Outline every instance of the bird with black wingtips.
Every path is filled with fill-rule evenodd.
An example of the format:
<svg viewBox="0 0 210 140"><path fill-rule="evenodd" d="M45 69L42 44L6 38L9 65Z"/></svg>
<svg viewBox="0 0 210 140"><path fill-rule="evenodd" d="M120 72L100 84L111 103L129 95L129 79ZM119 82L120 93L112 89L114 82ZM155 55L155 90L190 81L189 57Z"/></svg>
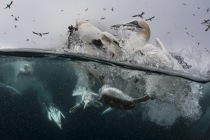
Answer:
<svg viewBox="0 0 210 140"><path fill-rule="evenodd" d="M205 20L200 24L208 24L208 23L210 20L209 19L207 20L203 19Z"/></svg>
<svg viewBox="0 0 210 140"><path fill-rule="evenodd" d="M134 15L131 17L139 17L143 18L143 15L146 13L142 12L141 14Z"/></svg>
<svg viewBox="0 0 210 140"><path fill-rule="evenodd" d="M5 8L4 9L10 8L8 9L10 9L13 2L12 0L9 5L8 3Z"/></svg>
<svg viewBox="0 0 210 140"><path fill-rule="evenodd" d="M209 22L205 31L208 31L210 28L210 22Z"/></svg>
<svg viewBox="0 0 210 140"><path fill-rule="evenodd" d="M145 20L146 21L152 21L153 18L154 20L155 16L152 17Z"/></svg>
<svg viewBox="0 0 210 140"><path fill-rule="evenodd" d="M107 32L103 32L99 29L90 23L84 20L78 20L77 23L78 29L78 33L80 38L87 46L86 48L87 50L90 49L88 53L89 54L94 54L94 51L101 51L106 53L109 52L112 54L110 55L114 55L113 57L122 53L119 44L118 40L111 34ZM95 49L92 49L93 45L95 46Z"/></svg>
<svg viewBox="0 0 210 140"><path fill-rule="evenodd" d="M33 31L32 30L33 34L35 34L41 37L44 35L49 34L49 32L45 33L37 33Z"/></svg>

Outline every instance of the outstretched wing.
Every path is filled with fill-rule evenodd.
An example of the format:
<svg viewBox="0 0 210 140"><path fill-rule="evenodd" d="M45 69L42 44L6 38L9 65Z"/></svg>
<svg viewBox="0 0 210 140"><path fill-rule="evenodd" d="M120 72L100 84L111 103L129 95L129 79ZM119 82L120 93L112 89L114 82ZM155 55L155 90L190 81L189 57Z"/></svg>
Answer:
<svg viewBox="0 0 210 140"><path fill-rule="evenodd" d="M13 2L12 0L9 5L11 6Z"/></svg>
<svg viewBox="0 0 210 140"><path fill-rule="evenodd" d="M40 33L44 35L45 34L49 34L49 32L45 33Z"/></svg>
<svg viewBox="0 0 210 140"><path fill-rule="evenodd" d="M39 35L39 34L33 31L34 34Z"/></svg>

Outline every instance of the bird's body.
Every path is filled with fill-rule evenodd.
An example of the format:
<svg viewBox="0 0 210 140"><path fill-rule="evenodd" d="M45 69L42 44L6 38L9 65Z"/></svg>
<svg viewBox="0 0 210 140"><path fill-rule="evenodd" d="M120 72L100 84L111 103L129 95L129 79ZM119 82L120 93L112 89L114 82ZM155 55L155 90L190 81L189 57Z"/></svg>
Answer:
<svg viewBox="0 0 210 140"><path fill-rule="evenodd" d="M92 49L92 44L93 45L96 47L95 49L96 53L98 51L108 52L112 52L115 56L116 55L120 54L121 50L119 46L118 40L111 34L107 32L103 32L99 29L93 25L89 23L86 21L78 21L78 31L80 39L87 45L91 45L91 46L87 46L88 54L95 54L94 49Z"/></svg>
<svg viewBox="0 0 210 140"><path fill-rule="evenodd" d="M50 121L53 121L57 124L60 129L62 129L62 125L61 120L62 116L64 119L65 117L62 112L58 109L52 106L48 107L46 106L48 118Z"/></svg>
<svg viewBox="0 0 210 140"><path fill-rule="evenodd" d="M168 52L162 42L157 37L156 42L156 46L155 46L151 44L147 44L150 38L150 35L151 33L149 25L143 20L135 20L135 21L128 23L124 24L114 25L111 27L117 27L124 26L126 29L126 27L130 30L132 30L136 33L130 38L129 38L125 46L125 50L131 54L135 54L133 55L130 57L139 63L141 63L151 65L156 65L173 69L182 70L181 66L176 61ZM140 51L142 55L134 55Z"/></svg>
<svg viewBox="0 0 210 140"><path fill-rule="evenodd" d="M152 21L153 18L154 20L155 16L152 17L145 20L148 21Z"/></svg>

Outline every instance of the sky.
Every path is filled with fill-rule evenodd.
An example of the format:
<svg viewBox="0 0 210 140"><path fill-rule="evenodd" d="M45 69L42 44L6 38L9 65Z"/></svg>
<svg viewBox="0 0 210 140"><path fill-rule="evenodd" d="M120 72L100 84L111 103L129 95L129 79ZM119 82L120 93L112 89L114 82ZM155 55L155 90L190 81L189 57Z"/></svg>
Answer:
<svg viewBox="0 0 210 140"><path fill-rule="evenodd" d="M159 1L151 0L84 0L13 0L13 3L10 9L4 9L11 0L1 0L0 5L0 47L3 48L7 47L46 48L60 48L66 46L68 26L71 25L75 25L77 19L84 19L88 21L103 30L111 32L110 26L115 24L124 23L138 19L131 16L136 14L140 14L141 12L145 12L144 19L156 16L152 21L148 21L151 29L151 37L149 43L155 44L155 38L159 38L170 52L178 52L181 50L196 47L196 50L201 51L203 56L210 58L210 52L206 52L206 49L210 51L210 30L206 32L206 26L201 24L204 19L210 19L210 10L208 13L206 8L210 8L210 0L157 0ZM32 33L33 31L38 33L49 32L49 34L41 37ZM17 22L15 21L15 17L19 17ZM101 20L102 16L106 19Z"/></svg>

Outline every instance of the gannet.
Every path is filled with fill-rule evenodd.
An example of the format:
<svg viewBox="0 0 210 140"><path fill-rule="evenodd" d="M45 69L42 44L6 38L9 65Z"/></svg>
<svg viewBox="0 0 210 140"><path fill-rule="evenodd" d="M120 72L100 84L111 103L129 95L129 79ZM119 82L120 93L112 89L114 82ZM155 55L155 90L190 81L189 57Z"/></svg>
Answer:
<svg viewBox="0 0 210 140"><path fill-rule="evenodd" d="M113 55L120 55L121 53L121 48L120 48L118 40L111 34L107 32L103 32L99 29L93 25L84 20L79 20L78 22L77 20L78 31L80 39L87 45L95 45L97 50L105 51L105 53L108 49L108 51L113 53ZM91 54L93 50L91 50L87 53L90 53ZM91 46L86 46L89 47ZM87 50L89 49L88 47Z"/></svg>
<svg viewBox="0 0 210 140"><path fill-rule="evenodd" d="M126 109L132 109L134 108L136 103L140 103L148 100L151 99L149 95L147 95L143 97L134 99L126 94L122 91L116 88L112 87L111 87L108 85L103 85L101 89L99 91L100 96L99 97L99 101L100 101L107 104L108 105L112 108L128 110ZM111 110L109 109L108 109L109 111Z"/></svg>
<svg viewBox="0 0 210 140"><path fill-rule="evenodd" d="M11 0L10 4L6 4L6 7L3 9L9 8L9 10L13 2L13 0L12 2Z"/></svg>
<svg viewBox="0 0 210 140"><path fill-rule="evenodd" d="M85 87L81 87L79 88L73 92L72 96L79 96L80 98L80 99L76 104L76 105L69 110L69 113L73 113L74 112L79 108L83 106L84 109L90 106L92 106L99 107L103 105L103 104L97 101L96 98L97 96L98 98L98 94L95 93L91 91L88 91Z"/></svg>
<svg viewBox="0 0 210 140"><path fill-rule="evenodd" d="M61 117L65 118L65 117L60 110L55 107L52 106L48 107L45 105L45 106L47 110L48 118L50 121L54 121L58 126L61 130L62 129L61 118Z"/></svg>
<svg viewBox="0 0 210 140"><path fill-rule="evenodd" d="M135 61L141 60L142 63L142 59L144 63L159 65L157 64L161 65L160 66L174 69L179 70L183 70L176 60L170 55L163 44L158 37L157 39L156 37L156 46L155 46L151 44L147 44L150 38L151 32L150 28L146 21L142 20L136 20L125 24L121 24L110 26L113 28L118 28L121 26L125 27L130 30L133 30L135 33L135 35L128 39L127 43L126 44L127 47L125 49L132 54L140 51L143 55L144 56L139 56L142 58L137 58L137 60ZM140 57L136 55L135 55L131 57Z"/></svg>
<svg viewBox="0 0 210 140"><path fill-rule="evenodd" d="M25 64L23 68L20 68L17 76L18 76L18 79L20 77L22 79L27 76L31 76L32 74L32 68L29 64Z"/></svg>

